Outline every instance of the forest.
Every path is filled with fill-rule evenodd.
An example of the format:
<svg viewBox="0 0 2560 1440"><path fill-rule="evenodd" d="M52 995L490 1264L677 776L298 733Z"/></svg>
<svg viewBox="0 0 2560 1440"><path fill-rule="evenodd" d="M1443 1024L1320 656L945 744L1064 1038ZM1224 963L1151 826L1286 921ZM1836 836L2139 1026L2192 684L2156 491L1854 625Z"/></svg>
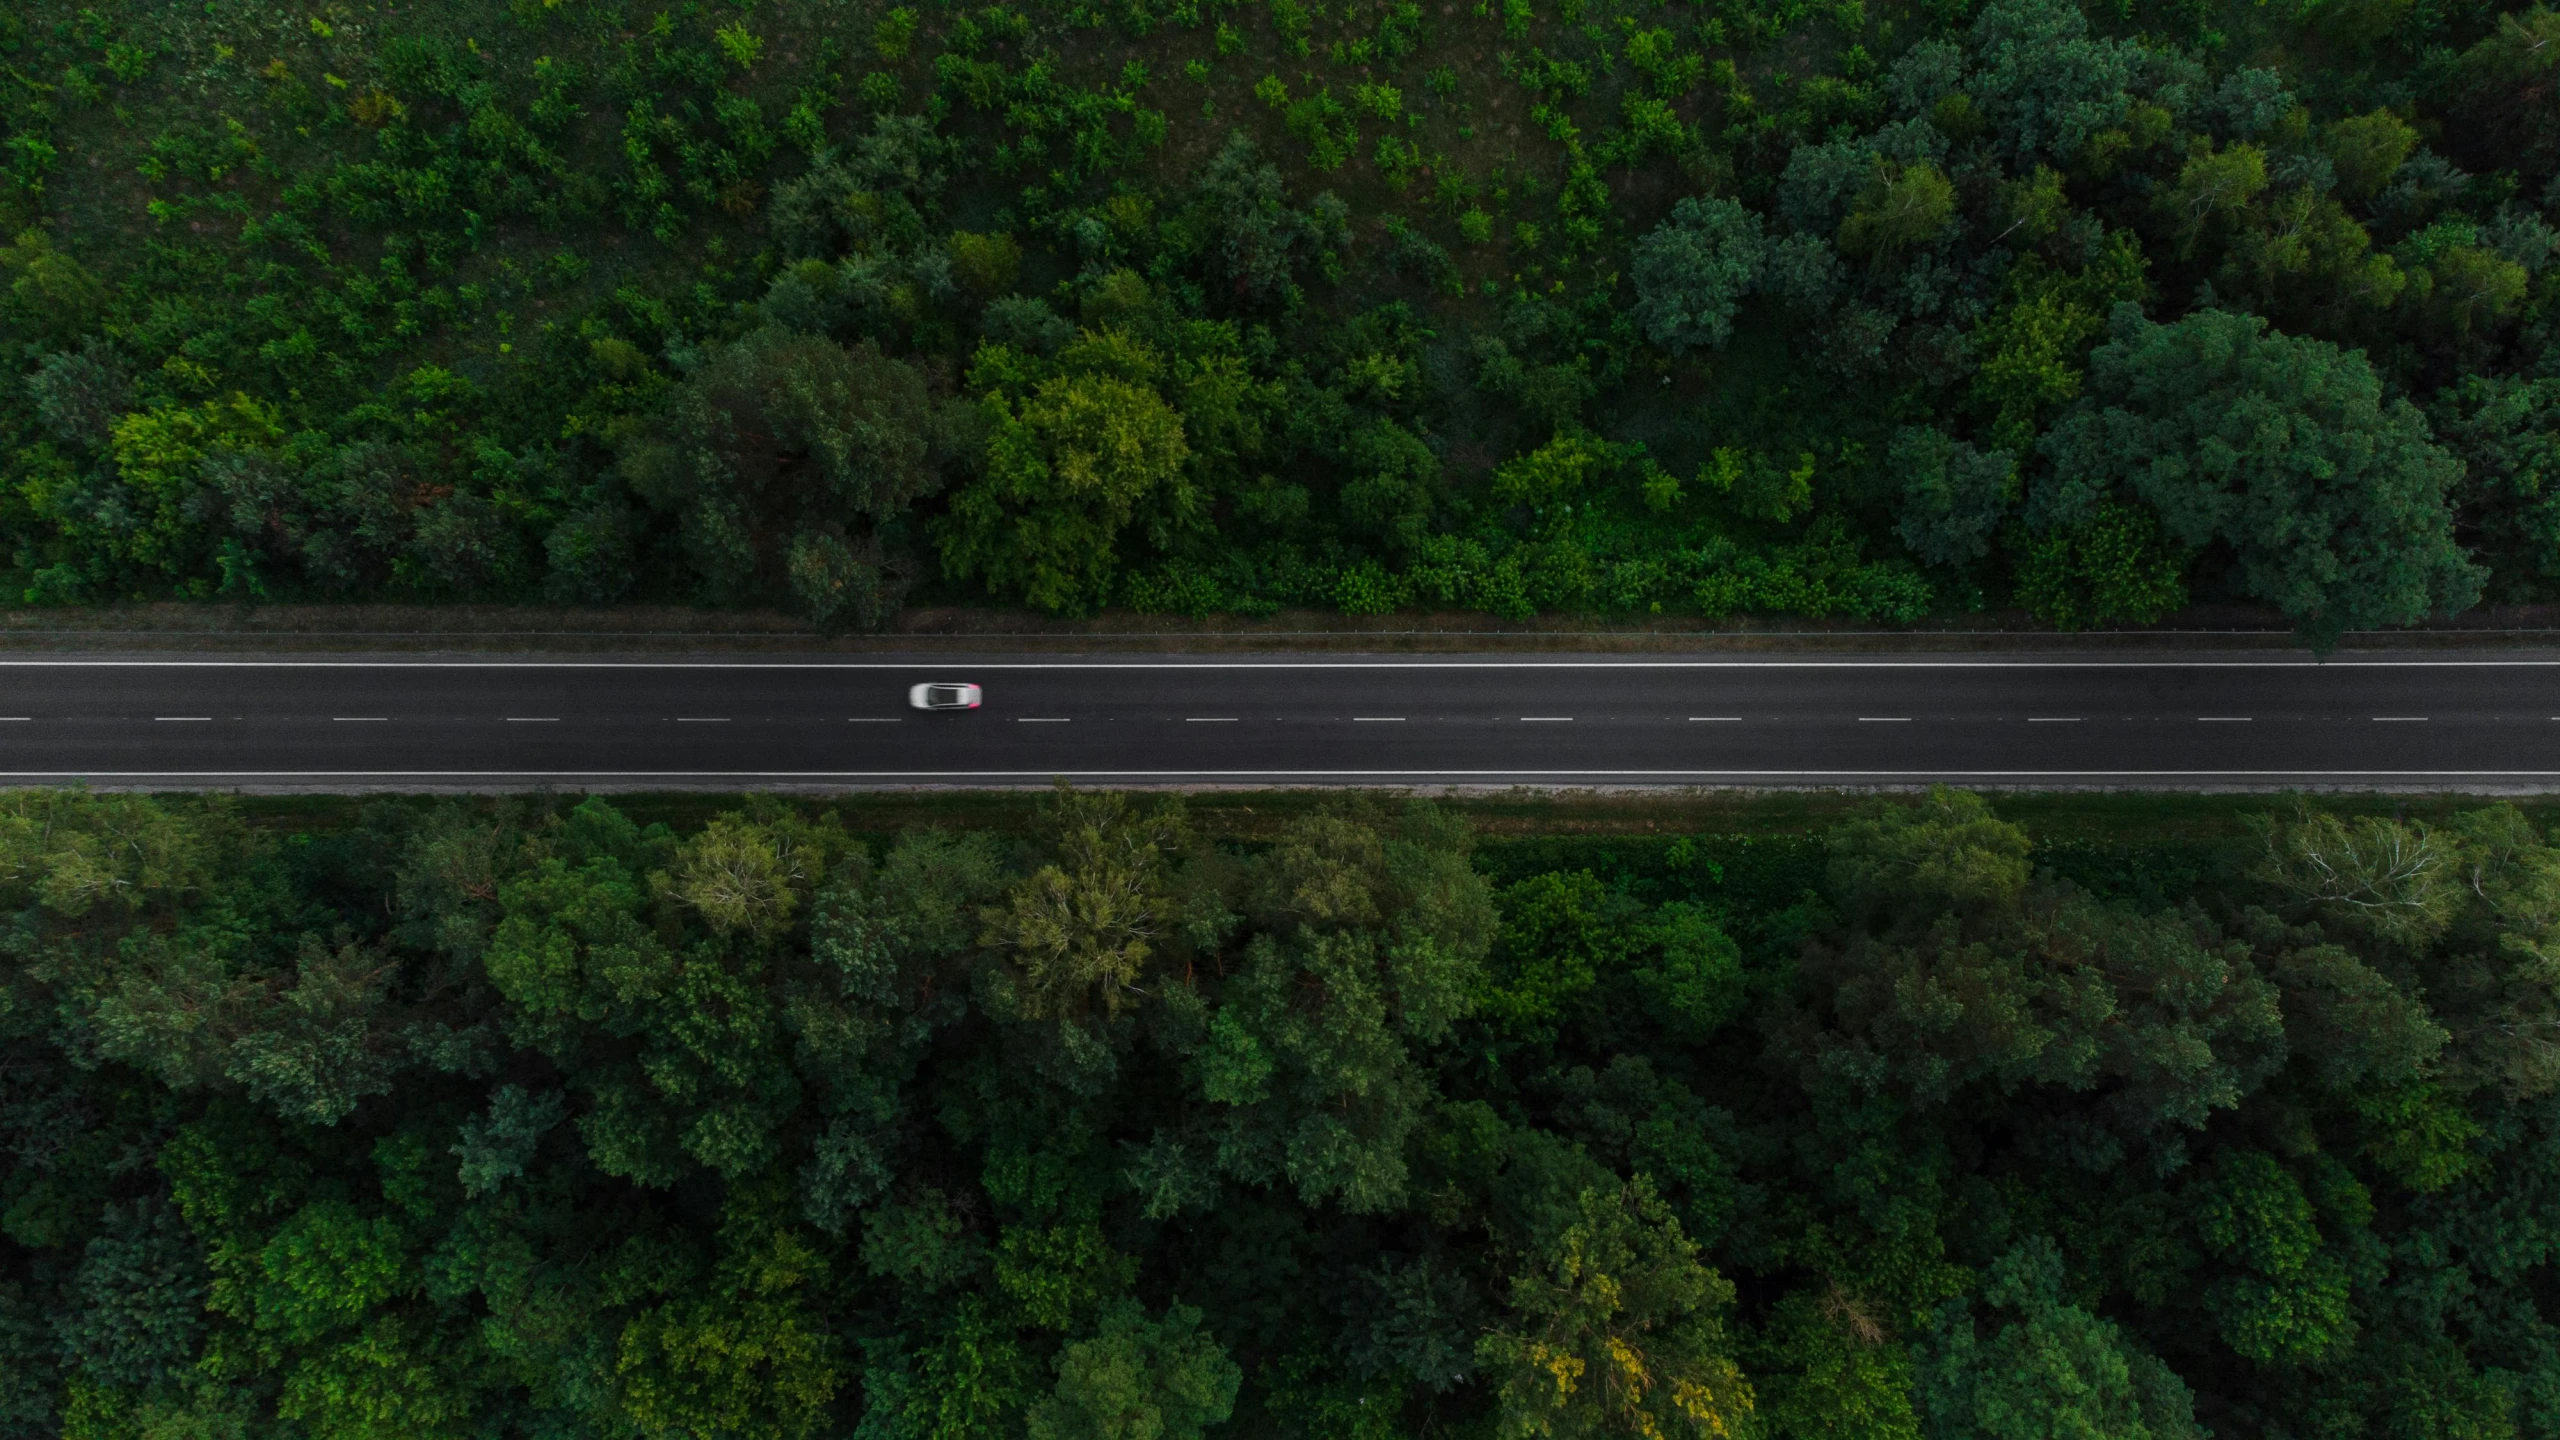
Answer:
<svg viewBox="0 0 2560 1440"><path fill-rule="evenodd" d="M1990 610L2064 628L2150 623L2190 605L2254 606L2312 639L2559 597L2560 360L2552 301L2560 208L2560 11L2499 0L1052 0L384 0L28 3L0 17L0 590L11 603L384 600L782 607L829 631L882 627L919 604L1193 615L1346 612L1834 617L1887 626Z"/></svg>
<svg viewBox="0 0 2560 1440"><path fill-rule="evenodd" d="M23 792L0 797L0 1435L157 1440L646 1436L1183 1440L1187 1437L1766 1437L1770 1440L2325 1440L2560 1436L2560 846L2535 816L2505 803L2408 814L2271 802L2214 832L2089 838L1957 790L1848 804L1807 825L1666 825L1644 833L1482 832L1459 808L1370 797L1230 807L1060 789L1002 822L898 824L762 797L650 820L646 798L304 802Z"/></svg>

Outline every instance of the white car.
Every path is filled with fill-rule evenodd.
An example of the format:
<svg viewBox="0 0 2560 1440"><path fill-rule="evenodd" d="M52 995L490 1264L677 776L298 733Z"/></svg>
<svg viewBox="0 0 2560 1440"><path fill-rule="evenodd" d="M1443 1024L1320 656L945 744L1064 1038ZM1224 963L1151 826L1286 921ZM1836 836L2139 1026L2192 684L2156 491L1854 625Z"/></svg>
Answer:
<svg viewBox="0 0 2560 1440"><path fill-rule="evenodd" d="M909 690L909 701L912 708L929 711L976 709L982 704L983 694L981 687L975 684L948 682L928 682L915 685Z"/></svg>

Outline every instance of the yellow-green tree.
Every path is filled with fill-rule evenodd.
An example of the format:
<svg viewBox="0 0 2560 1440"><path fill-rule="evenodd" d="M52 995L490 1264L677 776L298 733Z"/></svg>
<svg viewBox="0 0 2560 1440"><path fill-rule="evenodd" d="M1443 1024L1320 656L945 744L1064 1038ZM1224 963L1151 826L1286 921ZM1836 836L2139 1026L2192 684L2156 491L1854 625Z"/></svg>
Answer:
<svg viewBox="0 0 2560 1440"><path fill-rule="evenodd" d="M993 389L980 402L989 428L981 478L957 493L939 536L946 569L956 577L980 579L991 593L1058 613L1086 613L1108 602L1121 566L1121 536L1143 504L1183 511L1197 506L1185 463L1191 453L1181 416L1155 388L1163 367L1151 347L1115 330L1086 337L1062 351L1052 374L1022 363L1015 378L1030 380L1027 390Z"/></svg>
<svg viewBox="0 0 2560 1440"><path fill-rule="evenodd" d="M1479 1343L1477 1353L1497 1395L1497 1433L1511 1440L1576 1440L1580 1437L1728 1437L1748 1432L1754 1394L1731 1355L1718 1313L1734 1299L1733 1286L1705 1263L1647 1180L1640 1177L1615 1190L1584 1189L1574 1221L1549 1245L1526 1257L1510 1282L1508 1320Z"/></svg>

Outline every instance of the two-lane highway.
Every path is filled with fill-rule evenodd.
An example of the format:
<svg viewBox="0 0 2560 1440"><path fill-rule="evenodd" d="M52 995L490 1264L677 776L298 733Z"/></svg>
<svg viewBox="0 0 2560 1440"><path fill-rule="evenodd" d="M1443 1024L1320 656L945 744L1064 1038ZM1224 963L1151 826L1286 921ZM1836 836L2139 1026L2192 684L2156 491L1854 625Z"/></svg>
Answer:
<svg viewBox="0 0 2560 1440"><path fill-rule="evenodd" d="M772 658L62 657L0 659L0 783L381 789L865 787L1079 783L1198 785L1840 785L1895 784L2288 786L2560 788L2560 654L2346 655L1783 657L1751 656L1149 656ZM976 680L987 692L980 711L929 715L905 707L907 687L921 680Z"/></svg>

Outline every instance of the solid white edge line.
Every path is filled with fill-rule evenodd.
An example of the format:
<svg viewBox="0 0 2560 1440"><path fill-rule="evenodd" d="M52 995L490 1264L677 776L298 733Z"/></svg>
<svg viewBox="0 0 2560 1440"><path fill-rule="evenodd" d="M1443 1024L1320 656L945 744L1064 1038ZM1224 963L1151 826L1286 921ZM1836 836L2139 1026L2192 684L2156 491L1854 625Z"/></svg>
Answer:
<svg viewBox="0 0 2560 1440"><path fill-rule="evenodd" d="M2249 660L1908 660L1886 659L1814 660L1440 660L1332 662L1293 661L995 661L972 664L972 668L997 671L1367 670L1490 669L1521 670L1660 669L1683 670L1820 669L1869 670L2005 669L2110 670L2181 669L2444 669L2560 668L2560 659L2436 660L2312 659L2271 655ZM875 662L791 661L578 661L423 660L19 659L0 657L0 669L70 668L411 669L444 670L754 670L913 671L951 663L944 660Z"/></svg>
<svg viewBox="0 0 2560 1440"><path fill-rule="evenodd" d="M1603 779L1613 777L1669 778L1682 777L1925 779L1951 777L1996 779L2281 778L2343 779L2395 777L2427 779L2560 778L2560 770L1994 770L1972 769L1914 770L1473 770L1451 769L1353 770L1088 770L1036 769L1004 771L702 771L610 771L198 770L194 771L0 770L0 780L36 778L313 779L346 778L516 778L540 780L706 778L752 780L819 780L955 778L1010 779L1050 777L1194 778L1421 777Z"/></svg>

